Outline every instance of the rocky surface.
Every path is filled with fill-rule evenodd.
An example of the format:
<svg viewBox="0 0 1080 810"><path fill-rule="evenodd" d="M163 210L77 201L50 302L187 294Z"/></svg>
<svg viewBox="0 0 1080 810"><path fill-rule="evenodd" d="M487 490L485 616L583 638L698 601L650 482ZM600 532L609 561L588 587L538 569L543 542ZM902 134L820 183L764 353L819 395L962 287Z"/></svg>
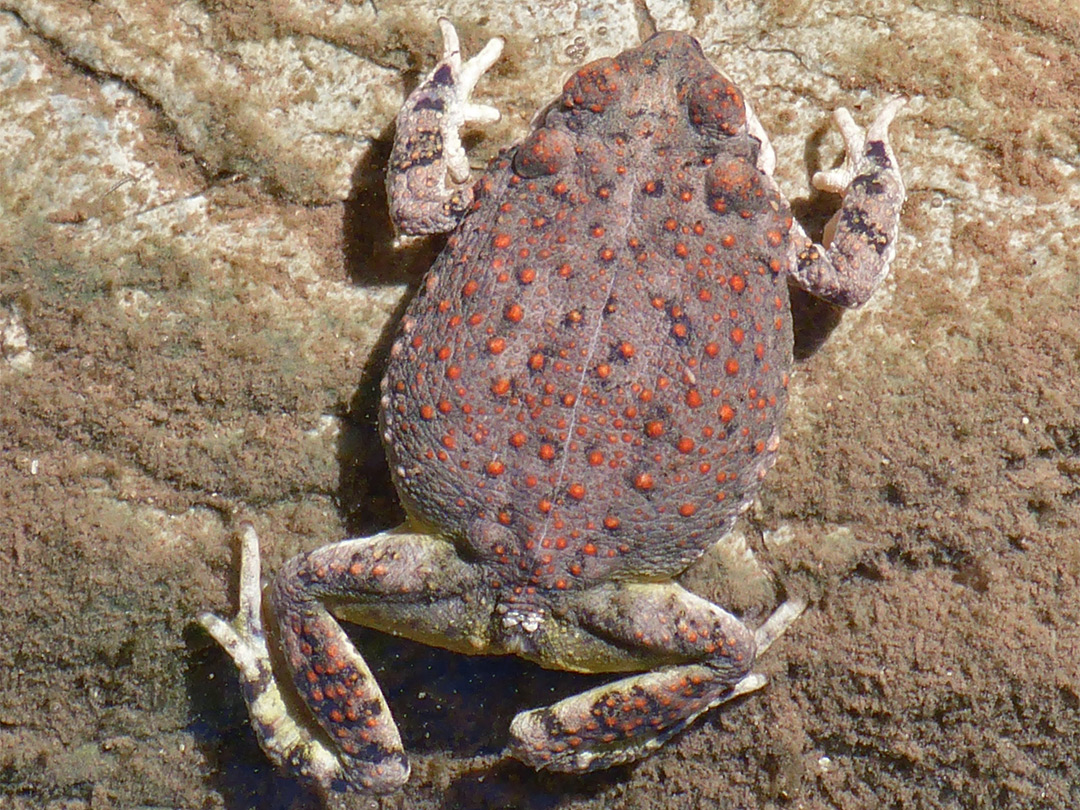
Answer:
<svg viewBox="0 0 1080 810"><path fill-rule="evenodd" d="M780 460L736 542L695 568L686 583L754 620L784 587L811 595L811 609L762 662L771 687L715 714L643 764L585 778L540 776L498 759L512 713L581 689L581 679L504 660L472 659L363 635L415 761L412 782L385 806L666 807L1046 807L1080 802L1080 270L1080 22L1069 0L931 3L549 3L541 10L477 0L445 7L472 51L495 33L508 37L506 55L477 91L505 117L471 143L477 166L524 131L573 66L632 46L652 27L688 30L748 94L778 150L778 180L809 229L820 228L837 201L809 192L808 176L840 155L828 112L845 105L864 121L891 92L911 98L892 130L910 193L892 278L863 310L845 315L802 300L797 366ZM229 610L235 579L231 515L253 518L263 538L268 570L299 549L392 524L398 515L374 428L374 407L390 325L438 245L393 246L381 185L392 119L405 92L439 52L434 16L423 3L107 3L0 0L0 595L0 747L0 802L17 807L309 807L314 800L274 775L251 739L229 663L190 622L199 609ZM491 690L493 677L518 683L518 690Z"/></svg>

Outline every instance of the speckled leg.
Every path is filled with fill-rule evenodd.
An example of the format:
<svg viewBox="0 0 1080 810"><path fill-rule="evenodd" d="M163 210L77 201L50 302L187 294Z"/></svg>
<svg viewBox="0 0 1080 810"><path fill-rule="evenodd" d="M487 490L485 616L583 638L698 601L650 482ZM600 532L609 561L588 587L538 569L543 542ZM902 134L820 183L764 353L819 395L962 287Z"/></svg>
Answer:
<svg viewBox="0 0 1080 810"><path fill-rule="evenodd" d="M484 649L492 608L482 599L476 570L460 560L452 545L442 540L402 530L337 543L291 559L279 573L269 591L280 650L296 691L320 727L302 725L303 714L289 709L273 672L261 612L257 537L249 525L244 531L240 610L232 624L206 613L199 620L233 657L240 674L253 725L263 748L271 760L326 795L345 792L380 793L394 790L406 782L410 772L397 729L379 687L366 663L336 620L336 616L460 651Z"/></svg>
<svg viewBox="0 0 1080 810"><path fill-rule="evenodd" d="M865 302L885 277L894 254L905 190L896 159L888 139L888 126L905 101L895 97L887 104L866 132L857 126L848 111L841 108L834 113L834 120L844 138L846 149L845 163L837 169L816 174L812 180L816 188L845 195L842 206L827 226L823 241L827 247L812 243L798 224L792 228L793 262L793 277L797 283L816 296L844 306L855 307Z"/></svg>
<svg viewBox="0 0 1080 810"><path fill-rule="evenodd" d="M462 63L457 32L447 18L439 18L444 45L443 57L431 72L409 96L397 117L395 140L388 167L387 184L391 219L402 233L415 235L447 232L454 228L473 200L468 160L460 141L459 130L467 123L492 123L500 118L498 110L489 106L470 103L469 97L479 78L498 59L504 45L501 38L491 39L479 53Z"/></svg>
<svg viewBox="0 0 1080 810"><path fill-rule="evenodd" d="M249 709L252 726L263 750L276 765L325 793L344 780L342 769L335 753L320 736L295 722L274 674L263 619L258 538L252 526L246 523L241 530L242 546L238 614L230 623L211 613L200 614L198 620L233 659L239 671L244 697Z"/></svg>
<svg viewBox="0 0 1080 810"><path fill-rule="evenodd" d="M548 706L519 714L511 725L511 754L534 768L568 772L596 770L644 758L710 708L765 685L764 676L749 673L754 660L799 616L805 605L795 601L784 603L755 634L728 612L672 583L606 585L573 596L538 639L541 663L585 671L652 670L587 691Z"/></svg>

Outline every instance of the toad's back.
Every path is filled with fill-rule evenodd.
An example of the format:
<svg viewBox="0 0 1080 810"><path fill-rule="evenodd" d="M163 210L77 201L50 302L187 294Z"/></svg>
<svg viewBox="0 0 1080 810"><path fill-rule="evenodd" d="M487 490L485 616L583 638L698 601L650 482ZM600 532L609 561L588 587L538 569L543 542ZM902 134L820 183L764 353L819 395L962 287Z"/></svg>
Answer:
<svg viewBox="0 0 1080 810"><path fill-rule="evenodd" d="M382 428L396 483L410 513L438 527L491 565L493 581L550 588L576 588L603 579L678 573L726 530L757 486L775 451L791 355L787 286L790 216L771 181L756 168L758 141L748 135L741 93L709 64L692 38L667 32L615 58L592 63L576 73L534 133L494 161L478 184L474 208L451 237L405 316L384 381Z"/></svg>

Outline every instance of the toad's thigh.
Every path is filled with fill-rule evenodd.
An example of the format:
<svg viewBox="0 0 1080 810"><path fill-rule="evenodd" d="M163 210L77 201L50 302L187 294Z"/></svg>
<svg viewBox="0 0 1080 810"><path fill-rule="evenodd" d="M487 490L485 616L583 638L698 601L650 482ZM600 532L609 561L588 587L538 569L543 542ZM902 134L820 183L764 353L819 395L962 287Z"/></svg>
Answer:
<svg viewBox="0 0 1080 810"><path fill-rule="evenodd" d="M673 582L660 583L613 583L562 596L553 602L550 613L528 641L527 649L517 651L547 667L587 672L612 672L641 671L667 665L706 662L726 680L736 681L750 670L756 651L754 635L738 618Z"/></svg>

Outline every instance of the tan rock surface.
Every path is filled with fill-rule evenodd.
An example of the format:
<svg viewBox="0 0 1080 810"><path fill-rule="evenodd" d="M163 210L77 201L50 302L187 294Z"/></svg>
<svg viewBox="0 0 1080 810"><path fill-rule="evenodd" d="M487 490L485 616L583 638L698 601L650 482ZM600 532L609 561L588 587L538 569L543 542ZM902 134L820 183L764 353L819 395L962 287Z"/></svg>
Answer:
<svg viewBox="0 0 1080 810"><path fill-rule="evenodd" d="M910 192L894 275L864 310L843 316L806 301L801 306L800 361L780 460L730 559L712 555L688 577L693 586L752 617L771 607L760 573L812 599L811 610L762 662L771 687L715 714L642 765L582 778L540 776L497 760L513 712L576 691L579 680L505 660L474 660L364 635L414 758L414 779L389 807L1065 807L1080 804L1080 188L1080 21L1072 2L678 2L521 4L490 1L446 4L470 50L497 33L508 38L506 55L478 90L505 118L473 143L476 166L519 134L573 66L635 44L650 23L690 31L751 98L778 151L779 181L805 221L820 228L836 200L810 195L808 177L840 153L828 113L843 104L864 121L891 92L911 98L893 131ZM380 177L397 104L438 51L434 14L425 3L167 3L0 0L0 673L0 807L290 807L312 802L269 769L250 736L229 664L191 622L198 609L228 610L236 586L229 513L255 518L270 571L296 550L387 525L398 517L373 426L381 359L393 317L433 253L430 244L393 248Z"/></svg>

